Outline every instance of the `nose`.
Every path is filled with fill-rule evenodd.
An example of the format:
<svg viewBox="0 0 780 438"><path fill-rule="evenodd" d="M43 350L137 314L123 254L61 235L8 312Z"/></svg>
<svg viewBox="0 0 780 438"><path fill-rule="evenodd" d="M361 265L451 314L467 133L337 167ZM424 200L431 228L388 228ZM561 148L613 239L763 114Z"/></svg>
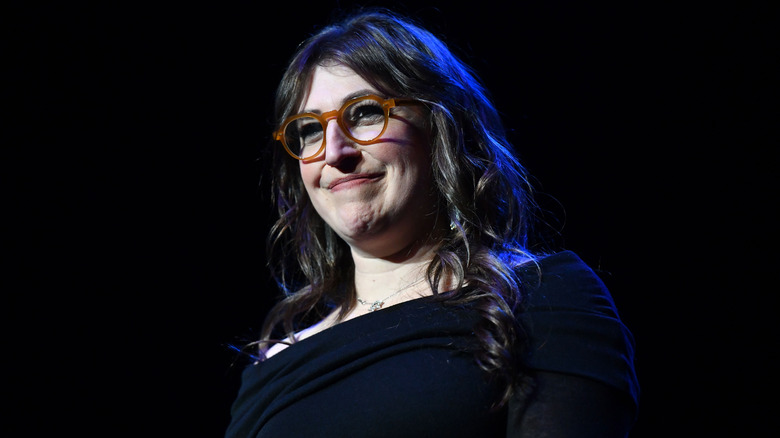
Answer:
<svg viewBox="0 0 780 438"><path fill-rule="evenodd" d="M343 160L358 156L360 152L352 141L344 134L335 117L327 119L328 125L325 134L325 163L334 167L339 165Z"/></svg>

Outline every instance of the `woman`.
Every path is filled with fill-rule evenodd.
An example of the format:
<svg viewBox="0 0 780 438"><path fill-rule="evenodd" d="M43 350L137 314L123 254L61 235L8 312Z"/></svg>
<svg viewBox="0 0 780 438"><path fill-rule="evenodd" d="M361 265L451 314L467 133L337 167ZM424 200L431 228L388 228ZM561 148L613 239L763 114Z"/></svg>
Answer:
<svg viewBox="0 0 780 438"><path fill-rule="evenodd" d="M359 13L320 31L302 44L286 70L277 93L273 191L279 217L269 235L269 261L286 298L274 307L267 318L255 361L245 369L227 437L334 436L388 437L625 436L635 419L637 386L633 365L633 339L618 317L611 298L598 277L571 252L543 254L529 250L534 205L524 169L513 156L498 115L475 76L440 40L410 21L382 10Z"/></svg>

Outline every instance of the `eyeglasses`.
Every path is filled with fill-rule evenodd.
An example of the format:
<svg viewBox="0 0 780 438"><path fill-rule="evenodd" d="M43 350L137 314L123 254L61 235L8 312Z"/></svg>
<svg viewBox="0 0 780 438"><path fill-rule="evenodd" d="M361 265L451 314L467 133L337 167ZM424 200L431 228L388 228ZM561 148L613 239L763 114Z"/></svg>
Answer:
<svg viewBox="0 0 780 438"><path fill-rule="evenodd" d="M281 143L290 155L299 160L308 160L321 154L325 148L325 134L329 120L336 119L339 126L346 137L360 145L368 145L376 142L384 133L388 124L390 109L398 106L420 104L418 100L408 99L384 99L375 95L368 95L347 101L340 109L327 112L322 114L310 113L297 114L287 118L278 130L273 133L273 138Z"/></svg>

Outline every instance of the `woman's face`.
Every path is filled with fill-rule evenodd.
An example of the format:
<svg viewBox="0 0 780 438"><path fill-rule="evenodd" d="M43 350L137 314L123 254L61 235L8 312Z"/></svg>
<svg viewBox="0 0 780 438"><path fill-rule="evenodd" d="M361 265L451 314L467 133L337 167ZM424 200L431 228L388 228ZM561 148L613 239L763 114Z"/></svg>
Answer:
<svg viewBox="0 0 780 438"><path fill-rule="evenodd" d="M399 106L391 110L387 129L377 143L363 146L350 141L344 134L335 119L329 120L325 136L326 146L323 155L299 163L304 185L314 207L325 222L356 251L372 257L391 257L429 234L435 222L435 204L432 187L430 147L425 120L424 109L420 106ZM316 67L301 112L324 113L341 107L346 100L374 93L384 98L397 98L406 96L384 96L352 70L342 65Z"/></svg>

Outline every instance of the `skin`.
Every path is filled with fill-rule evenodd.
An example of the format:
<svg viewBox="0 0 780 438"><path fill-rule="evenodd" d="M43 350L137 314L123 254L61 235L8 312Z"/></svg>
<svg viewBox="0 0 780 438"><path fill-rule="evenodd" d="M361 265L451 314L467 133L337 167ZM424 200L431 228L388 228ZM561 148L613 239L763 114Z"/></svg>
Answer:
<svg viewBox="0 0 780 438"><path fill-rule="evenodd" d="M355 268L355 284L358 297L369 302L381 300L398 291L402 292L385 301L383 308L432 293L425 277L425 269L430 261L437 243L437 215L431 168L430 146L425 109L419 106L399 106L392 110L387 129L379 142L364 146L352 142L342 132L335 119L329 121L326 132L326 147L323 155L300 162L300 174L312 205L325 222L350 246ZM384 96L351 69L339 64L317 67L300 111L323 113L339 108L350 98L369 94ZM319 323L295 335L297 339L304 339L338 323L338 309ZM368 312L367 306L357 305L344 320L362 316ZM268 358L287 346L276 344L266 354Z"/></svg>
<svg viewBox="0 0 780 438"><path fill-rule="evenodd" d="M352 142L343 133L334 119L328 125L324 155L300 163L301 178L313 205L325 222L350 246L355 267L355 279L358 296L367 301L379 300L405 287L417 295L429 293L422 280L424 267L431 258L435 242L431 237L436 226L436 203L433 195L430 151L424 109L418 106L401 106L392 110L387 129L379 142L364 146ZM356 95L381 94L352 70L342 65L320 66L314 72L309 90L301 110L324 112L339 108L345 100ZM422 287L408 287L413 283Z"/></svg>
<svg viewBox="0 0 780 438"><path fill-rule="evenodd" d="M430 148L421 107L401 106L392 110L389 124L380 142L365 146L353 143L344 135L334 119L329 121L324 155L300 163L300 172L307 192L317 212L351 248L355 257L395 259L433 228L435 204L430 193L432 184ZM371 93L381 95L366 81L347 67L336 65L316 68L302 111L324 112L339 108L347 97Z"/></svg>
<svg viewBox="0 0 780 438"><path fill-rule="evenodd" d="M323 154L312 159L299 162L300 176L313 206L322 219L349 245L354 265L355 286L358 298L368 302L383 301L382 309L433 293L426 278L426 270L450 221L437 218L437 199L434 189L427 111L423 106L398 106L391 111L387 129L378 141L369 145L360 145L353 142L342 132L335 119L329 119L325 135L326 146ZM308 88L298 112L326 113L340 108L348 99L373 94L388 98L401 98L407 96L385 96L352 70L338 63L315 68ZM319 322L293 335L296 340L303 340L344 321L368 314L368 306L359 304L344 317L340 317L340 309L336 309ZM284 343L275 343L264 353L267 359L289 346ZM438 286L440 290L450 290L454 285L454 279L444 278Z"/></svg>
<svg viewBox="0 0 780 438"><path fill-rule="evenodd" d="M355 267L355 285L358 297L366 301L385 300L384 308L432 293L425 277L425 269L430 261L438 241L437 227L442 226L438 220L431 168L431 153L425 110L422 106L400 106L391 110L387 129L378 142L364 146L352 142L342 132L335 119L329 121L325 136L325 154L300 163L301 178L314 208L326 223L350 246ZM322 113L340 108L348 98L371 94L387 97L405 97L401 96L385 96L349 68L339 64L317 67L300 111ZM319 323L297 334L296 339L304 339L343 321L368 314L368 306L358 304L343 320L337 319L338 309ZM286 346L277 343L266 353L269 357ZM397 291L403 292L384 299Z"/></svg>

